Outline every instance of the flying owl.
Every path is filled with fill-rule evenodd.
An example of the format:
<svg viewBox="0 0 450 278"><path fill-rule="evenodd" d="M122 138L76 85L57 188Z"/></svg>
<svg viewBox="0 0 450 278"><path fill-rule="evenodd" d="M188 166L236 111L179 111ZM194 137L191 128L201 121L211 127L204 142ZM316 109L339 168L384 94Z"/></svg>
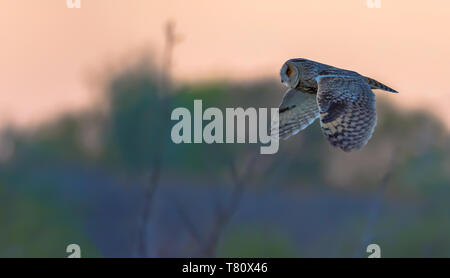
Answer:
<svg viewBox="0 0 450 278"><path fill-rule="evenodd" d="M281 82L289 88L286 92L279 108L278 137L286 139L304 129L315 121L315 119L320 118L320 125L325 136L334 147L338 147L347 152L362 148L372 136L377 120L375 105L375 96L371 89L379 89L394 93L398 92L373 79L361 75L356 72L342 69L305 59L289 59L282 67L280 72ZM272 134L277 134L276 121L272 125Z"/></svg>

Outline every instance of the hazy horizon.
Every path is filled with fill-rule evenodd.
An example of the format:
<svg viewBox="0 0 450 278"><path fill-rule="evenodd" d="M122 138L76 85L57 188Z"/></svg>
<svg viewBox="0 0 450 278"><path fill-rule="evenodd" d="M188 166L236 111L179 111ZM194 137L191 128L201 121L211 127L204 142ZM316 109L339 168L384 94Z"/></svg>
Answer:
<svg viewBox="0 0 450 278"><path fill-rule="evenodd" d="M379 92L378 96L387 95L389 100L406 108L423 108L438 116L450 127L450 100L447 96L448 88L446 77L449 73L450 41L447 17L450 5L447 1L436 1L431 5L421 1L382 1L382 8L368 8L365 0L354 0L343 3L335 1L279 1L275 7L272 1L190 1L188 5L182 1L156 1L134 0L125 2L116 0L82 0L82 9L67 9L65 0L27 1L3 1L0 11L0 32L4 38L0 50L0 74L2 78L0 85L0 127L10 123L21 126L29 126L52 118L65 112L91 107L98 93L92 83L97 73L112 66L120 69L122 61L144 49L150 49L158 59L161 52L164 23L172 18L183 39L175 51L174 76L180 82L211 79L247 80L266 77L277 80L279 68L285 60L294 57L303 57L340 67L354 70L378 80L398 90L401 94L395 95Z"/></svg>

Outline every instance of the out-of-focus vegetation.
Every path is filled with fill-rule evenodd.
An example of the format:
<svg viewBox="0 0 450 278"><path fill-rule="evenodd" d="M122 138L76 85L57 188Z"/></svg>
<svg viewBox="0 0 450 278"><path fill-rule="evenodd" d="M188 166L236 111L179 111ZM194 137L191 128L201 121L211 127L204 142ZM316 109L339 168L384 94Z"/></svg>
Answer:
<svg viewBox="0 0 450 278"><path fill-rule="evenodd" d="M362 245L366 239L381 246L383 256L450 256L450 136L438 120L423 111L403 111L389 104L389 99L398 96L379 92L377 101L378 123L373 137L363 150L349 153L332 148L322 136L318 122L287 141L282 141L278 154L257 157L249 174L246 167L260 147L254 144L173 144L170 138L170 131L163 128L161 97L158 91L159 74L151 65L143 63L114 74L104 88L107 113L100 109L65 116L31 130L5 129L0 137L0 256L66 256L65 249L68 244L76 243L82 246L82 256L136 256L136 244L145 185L160 146L156 142L162 137L164 144L160 185L155 194L155 207L149 220L148 244L151 256L319 256L324 257L365 255ZM176 84L168 95L170 111L176 107L186 107L193 111L193 99L203 99L203 107L250 107L277 107L285 90L274 81L263 80L247 82L212 82L188 84ZM234 197L235 178L246 176L235 211L226 225L213 226Z"/></svg>

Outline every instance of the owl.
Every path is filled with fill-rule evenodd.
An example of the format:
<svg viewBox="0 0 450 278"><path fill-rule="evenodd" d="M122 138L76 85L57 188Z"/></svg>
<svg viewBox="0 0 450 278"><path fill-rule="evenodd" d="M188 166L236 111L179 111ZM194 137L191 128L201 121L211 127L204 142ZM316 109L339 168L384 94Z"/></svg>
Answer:
<svg viewBox="0 0 450 278"><path fill-rule="evenodd" d="M320 117L320 125L324 135L332 146L337 147L347 152L362 148L372 136L377 120L375 105L375 96L371 89L379 89L393 93L398 92L371 78L360 75L356 72L335 67L309 60L301 58L297 59L291 59L284 63L280 71L281 82L289 88L286 92L279 108L279 120L272 123L272 134L277 134L281 139L286 139L304 129Z"/></svg>

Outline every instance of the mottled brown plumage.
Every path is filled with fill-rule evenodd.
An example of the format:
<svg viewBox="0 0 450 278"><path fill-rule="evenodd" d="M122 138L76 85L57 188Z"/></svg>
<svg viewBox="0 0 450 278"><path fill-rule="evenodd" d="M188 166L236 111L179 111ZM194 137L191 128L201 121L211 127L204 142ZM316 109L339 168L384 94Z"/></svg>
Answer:
<svg viewBox="0 0 450 278"><path fill-rule="evenodd" d="M398 92L373 79L361 75L356 72L342 69L305 59L291 59L284 64L280 73L282 83L290 88L286 93L280 106L278 133L279 137L286 139L310 125L316 118L320 118L320 125L325 136L332 145L345 151L349 151L363 147L369 141L376 124L375 97L371 89L380 89L391 92ZM272 132L275 136L277 128L273 128Z"/></svg>

